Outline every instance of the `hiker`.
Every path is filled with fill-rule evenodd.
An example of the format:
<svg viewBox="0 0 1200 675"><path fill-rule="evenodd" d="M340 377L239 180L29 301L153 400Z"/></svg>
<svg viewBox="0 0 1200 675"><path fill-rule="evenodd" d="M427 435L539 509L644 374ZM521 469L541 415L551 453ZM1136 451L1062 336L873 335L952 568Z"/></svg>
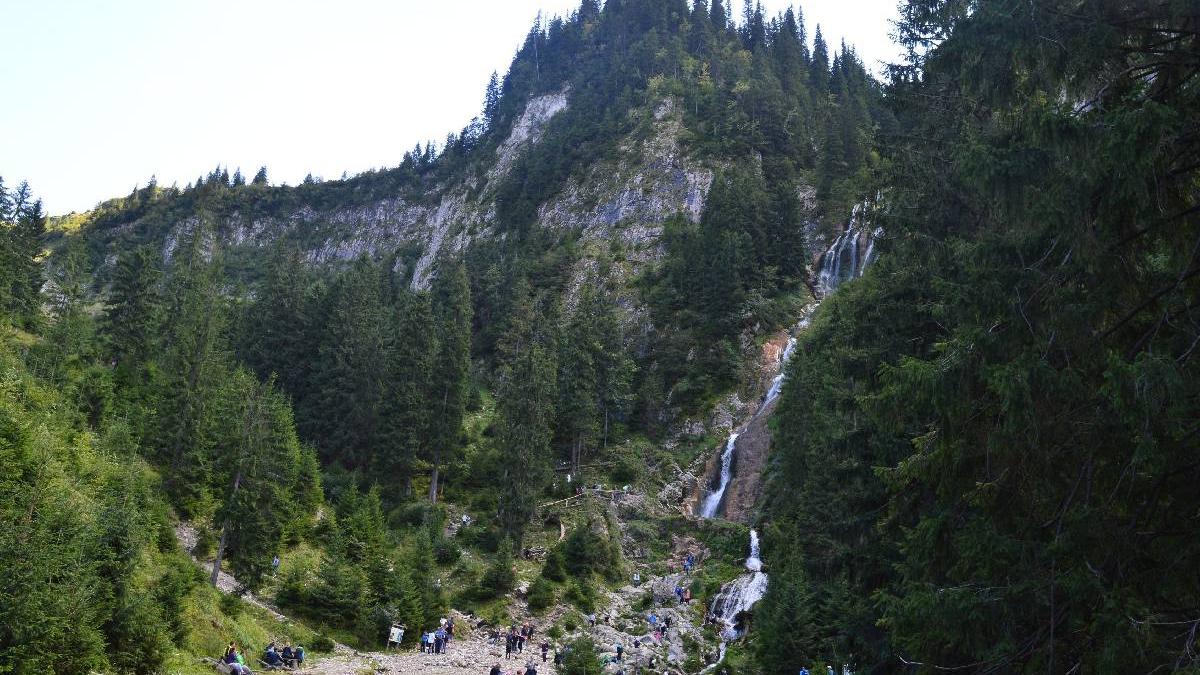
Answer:
<svg viewBox="0 0 1200 675"><path fill-rule="evenodd" d="M280 565L280 559L278 555L275 555L273 559L272 564L273 572L276 573L278 572Z"/></svg>
<svg viewBox="0 0 1200 675"><path fill-rule="evenodd" d="M223 662L230 666L230 672L236 675L251 675L251 670L245 665L243 656L237 649L236 644L231 642L228 647L224 656Z"/></svg>
<svg viewBox="0 0 1200 675"><path fill-rule="evenodd" d="M801 668L798 675L810 675L810 674L809 670L805 667L801 667Z"/></svg>
<svg viewBox="0 0 1200 675"><path fill-rule="evenodd" d="M689 552L684 562L684 568L685 572L690 574L694 565L694 555Z"/></svg>
<svg viewBox="0 0 1200 675"><path fill-rule="evenodd" d="M548 653L550 646L547 641L543 641L540 646L542 662L546 664L547 660Z"/></svg>
<svg viewBox="0 0 1200 675"><path fill-rule="evenodd" d="M685 604L690 602L692 599L692 592L690 588L684 588L683 600Z"/></svg>
<svg viewBox="0 0 1200 675"><path fill-rule="evenodd" d="M279 668L284 666L285 664L282 658L276 651L274 642L268 644L264 651L262 660L271 668Z"/></svg>
<svg viewBox="0 0 1200 675"><path fill-rule="evenodd" d="M657 614L652 612L648 617L649 624L653 628L657 628L658 618Z"/></svg>
<svg viewBox="0 0 1200 675"><path fill-rule="evenodd" d="M419 643L421 653L426 653L430 640L430 633L426 632L422 632Z"/></svg>
<svg viewBox="0 0 1200 675"><path fill-rule="evenodd" d="M435 648L434 653L440 654L445 653L446 630L442 627L439 627L434 634L434 646Z"/></svg>
<svg viewBox="0 0 1200 675"><path fill-rule="evenodd" d="M683 589L681 585L676 585L674 589L674 593L677 597L677 601L682 602L683 596Z"/></svg>
<svg viewBox="0 0 1200 675"><path fill-rule="evenodd" d="M664 632L670 629L672 621L672 619L669 615L664 618Z"/></svg>
<svg viewBox="0 0 1200 675"><path fill-rule="evenodd" d="M615 643L616 659L618 662L622 660L623 651L624 651L623 645L619 642Z"/></svg>
<svg viewBox="0 0 1200 675"><path fill-rule="evenodd" d="M445 651L445 647L447 647L453 637L454 629L454 622L452 618L447 621L445 627L445 631L446 635L443 647L444 647L443 651Z"/></svg>
<svg viewBox="0 0 1200 675"><path fill-rule="evenodd" d="M588 614L586 618L590 627L594 628L596 624L596 615L594 612Z"/></svg>
<svg viewBox="0 0 1200 675"><path fill-rule="evenodd" d="M827 664L826 668L827 670L827 675L834 675L834 672L831 666Z"/></svg>
<svg viewBox="0 0 1200 675"><path fill-rule="evenodd" d="M524 675L537 675L537 671L533 662L528 662L526 668L525 672L524 670Z"/></svg>
<svg viewBox="0 0 1200 675"><path fill-rule="evenodd" d="M297 668L303 661L303 647L292 648L289 643L285 643L280 655L286 665L293 668Z"/></svg>
<svg viewBox="0 0 1200 675"><path fill-rule="evenodd" d="M502 675L502 672L498 662L494 664L489 673L489 675Z"/></svg>
<svg viewBox="0 0 1200 675"><path fill-rule="evenodd" d="M511 632L507 634L505 644L505 658L506 660L510 659L515 647L515 636Z"/></svg>

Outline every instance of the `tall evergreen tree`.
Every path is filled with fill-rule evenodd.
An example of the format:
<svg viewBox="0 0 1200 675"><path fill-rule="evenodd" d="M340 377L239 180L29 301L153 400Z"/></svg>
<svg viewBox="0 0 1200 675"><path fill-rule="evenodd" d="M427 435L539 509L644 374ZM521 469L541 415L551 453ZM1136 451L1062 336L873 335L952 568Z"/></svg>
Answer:
<svg viewBox="0 0 1200 675"><path fill-rule="evenodd" d="M384 391L378 430L374 444L374 465L380 475L387 477L386 484L398 486L398 498L410 495L412 478L416 459L424 455L429 434L434 361L437 350L433 314L428 293L401 292L396 300L396 308L390 313L386 355Z"/></svg>
<svg viewBox="0 0 1200 675"><path fill-rule="evenodd" d="M280 545L284 529L304 507L303 493L315 487L297 485L303 452L296 434L291 408L287 400L274 386L273 382L261 383L250 372L239 368L225 382L221 398L222 437L214 462L217 485L225 488L214 519L222 524L211 579L214 586L223 560L227 556L240 582L252 589L257 588L271 569L271 562Z"/></svg>
<svg viewBox="0 0 1200 675"><path fill-rule="evenodd" d="M217 245L206 217L202 217L180 240L173 253L171 272L167 289L167 319L164 326L163 361L166 389L158 420L158 445L161 457L168 466L167 487L179 509L190 516L203 507L209 494L217 396L220 382L228 367L225 349L225 309L221 301Z"/></svg>
<svg viewBox="0 0 1200 675"><path fill-rule="evenodd" d="M499 427L496 439L501 469L498 514L501 527L517 549L521 548L526 525L535 513L537 499L549 482L552 468L552 441L555 412L556 374L553 338L538 329L528 285L520 282L513 290L516 299L511 315L508 332L504 339L506 359L500 366L498 377Z"/></svg>
<svg viewBox="0 0 1200 675"><path fill-rule="evenodd" d="M156 352L159 338L159 328L163 319L160 283L162 276L155 254L148 246L120 253L116 261L102 329L106 344L105 353L116 365L119 372L132 372L149 361Z"/></svg>
<svg viewBox="0 0 1200 675"><path fill-rule="evenodd" d="M432 468L429 496L431 502L437 502L440 472L443 462L458 448L469 380L471 308L470 289L465 268L462 263L443 260L440 265L432 286L434 322L434 328L437 332L437 349L431 381L430 431L427 452Z"/></svg>

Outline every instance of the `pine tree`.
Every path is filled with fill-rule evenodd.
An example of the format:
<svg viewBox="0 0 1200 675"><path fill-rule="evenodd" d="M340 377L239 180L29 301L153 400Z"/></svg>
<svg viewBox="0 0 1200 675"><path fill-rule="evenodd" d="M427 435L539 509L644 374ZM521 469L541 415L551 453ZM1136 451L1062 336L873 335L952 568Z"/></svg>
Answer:
<svg viewBox="0 0 1200 675"><path fill-rule="evenodd" d="M147 246L119 254L114 271L106 311L101 330L106 342L105 353L116 365L119 372L131 373L151 360L157 350L162 314L162 299L159 285L162 275L153 250Z"/></svg>
<svg viewBox="0 0 1200 675"><path fill-rule="evenodd" d="M710 21L719 34L726 30L729 22L729 17L723 4L723 0L712 0L710 8Z"/></svg>
<svg viewBox="0 0 1200 675"><path fill-rule="evenodd" d="M469 379L471 308L470 289L465 268L460 262L442 261L433 283L434 328L437 332L437 349L431 381L431 401L428 453L432 469L429 496L431 502L437 501L441 465L458 447Z"/></svg>
<svg viewBox="0 0 1200 675"><path fill-rule="evenodd" d="M260 186L264 186L268 184L268 175L266 166L261 166L252 179L252 185Z"/></svg>
<svg viewBox="0 0 1200 675"><path fill-rule="evenodd" d="M409 497L416 458L424 456L429 432L432 373L437 347L433 330L434 320L428 293L401 292L396 300L397 308L390 313L386 357L384 391L378 429L374 443L374 466L379 474L388 478L385 484L397 486L397 498Z"/></svg>
<svg viewBox="0 0 1200 675"><path fill-rule="evenodd" d="M172 256L172 267L166 295L167 307L162 358L166 389L158 421L158 444L160 455L169 468L166 483L175 503L184 513L191 515L203 507L209 493L218 385L228 368L224 342L225 313L221 302L218 255L207 217L203 217L181 238Z"/></svg>
<svg viewBox="0 0 1200 675"><path fill-rule="evenodd" d="M483 111L483 117L486 131L492 131L498 121L500 111L501 91L498 75L494 70L490 77L486 90Z"/></svg>
<svg viewBox="0 0 1200 675"><path fill-rule="evenodd" d="M527 283L519 283L513 290L516 298L504 343L505 360L500 364L498 377L499 425L496 441L500 457L499 496L498 514L501 527L519 550L522 546L525 527L536 511L537 499L549 482L552 468L552 442L556 394L554 347L549 336L538 332Z"/></svg>
<svg viewBox="0 0 1200 675"><path fill-rule="evenodd" d="M828 48L822 34L821 28L818 23L815 33L810 66L810 81L813 88L816 92L821 93L828 91L828 83L830 66Z"/></svg>
<svg viewBox="0 0 1200 675"><path fill-rule="evenodd" d="M568 443L568 456L573 474L577 475L586 450L595 443L599 430L598 376L596 358L601 349L600 338L594 320L586 310L595 304L594 295L596 291L592 283L583 283L579 289L576 309L563 332L560 340L559 371L559 410L558 429Z"/></svg>
<svg viewBox="0 0 1200 675"><path fill-rule="evenodd" d="M227 486L222 502L215 515L215 521L223 523L210 581L215 585L223 558L227 555L240 582L252 589L257 588L271 568L271 560L278 550L284 529L291 521L298 506L294 489L302 454L289 403L271 382L261 383L248 371L239 368L227 380L221 396L222 437L213 465L218 484Z"/></svg>
<svg viewBox="0 0 1200 675"><path fill-rule="evenodd" d="M306 393L303 407L304 413L320 423L309 426L315 443L328 461L338 461L350 468L370 465L384 389L384 373L381 366L386 362L386 317L381 295L383 283L378 267L370 261L360 258L352 267L341 274L332 286L318 357L313 367L312 384Z"/></svg>
<svg viewBox="0 0 1200 675"><path fill-rule="evenodd" d="M264 278L259 285L255 300L247 306L239 353L261 378L275 377L277 383L295 402L304 401L309 392L313 367L317 361L325 326L320 325L324 312L322 291L298 248L281 245L267 259Z"/></svg>

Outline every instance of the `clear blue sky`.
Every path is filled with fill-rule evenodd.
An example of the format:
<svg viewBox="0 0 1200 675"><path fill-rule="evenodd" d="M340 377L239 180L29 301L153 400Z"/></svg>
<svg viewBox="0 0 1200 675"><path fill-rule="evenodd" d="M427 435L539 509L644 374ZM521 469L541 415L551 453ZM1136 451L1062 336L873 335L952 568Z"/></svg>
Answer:
<svg viewBox="0 0 1200 675"><path fill-rule="evenodd" d="M0 13L0 81L5 88L0 113L0 174L9 185L26 178L52 214L88 209L103 199L125 194L155 174L160 184L185 184L221 164L248 174L266 164L272 182L298 183L308 172L328 178L399 163L404 151L429 138L439 142L477 115L490 72L503 73L538 12L566 15L579 5L576 0L8 0ZM818 22L832 46L844 35L868 64L897 57L888 37L897 0L809 0L801 3L811 33ZM792 4L786 0L766 0L763 5L772 15Z"/></svg>

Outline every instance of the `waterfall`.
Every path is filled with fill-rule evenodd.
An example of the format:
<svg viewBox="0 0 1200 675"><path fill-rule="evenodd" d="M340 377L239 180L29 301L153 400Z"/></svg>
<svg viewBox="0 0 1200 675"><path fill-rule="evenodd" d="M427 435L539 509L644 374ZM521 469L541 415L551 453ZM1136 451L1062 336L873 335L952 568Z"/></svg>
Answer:
<svg viewBox="0 0 1200 675"><path fill-rule="evenodd" d="M750 531L750 554L745 563L748 572L723 586L710 605L709 614L724 626L721 632L723 638L728 640L740 638L745 631L743 614L749 611L765 595L768 583L768 575L762 571L762 561L760 557L758 535L754 529Z"/></svg>
<svg viewBox="0 0 1200 675"><path fill-rule="evenodd" d="M844 281L860 276L873 259L875 240L881 233L881 228L867 230L867 206L865 202L855 206L846 227L832 243L823 256L817 282L817 290L822 297L826 296L834 290ZM860 240L866 238L865 255L860 255Z"/></svg>
<svg viewBox="0 0 1200 675"><path fill-rule="evenodd" d="M701 507L700 515L705 518L712 518L716 515L732 476L732 464L738 433L731 434L727 441L721 457L721 466L718 487L706 497Z"/></svg>
<svg viewBox="0 0 1200 675"><path fill-rule="evenodd" d="M789 337L787 344L780 359L780 372L776 374L764 399L763 405L760 410L778 397L781 392L783 383L785 378L786 366L791 357L797 342L795 337Z"/></svg>

